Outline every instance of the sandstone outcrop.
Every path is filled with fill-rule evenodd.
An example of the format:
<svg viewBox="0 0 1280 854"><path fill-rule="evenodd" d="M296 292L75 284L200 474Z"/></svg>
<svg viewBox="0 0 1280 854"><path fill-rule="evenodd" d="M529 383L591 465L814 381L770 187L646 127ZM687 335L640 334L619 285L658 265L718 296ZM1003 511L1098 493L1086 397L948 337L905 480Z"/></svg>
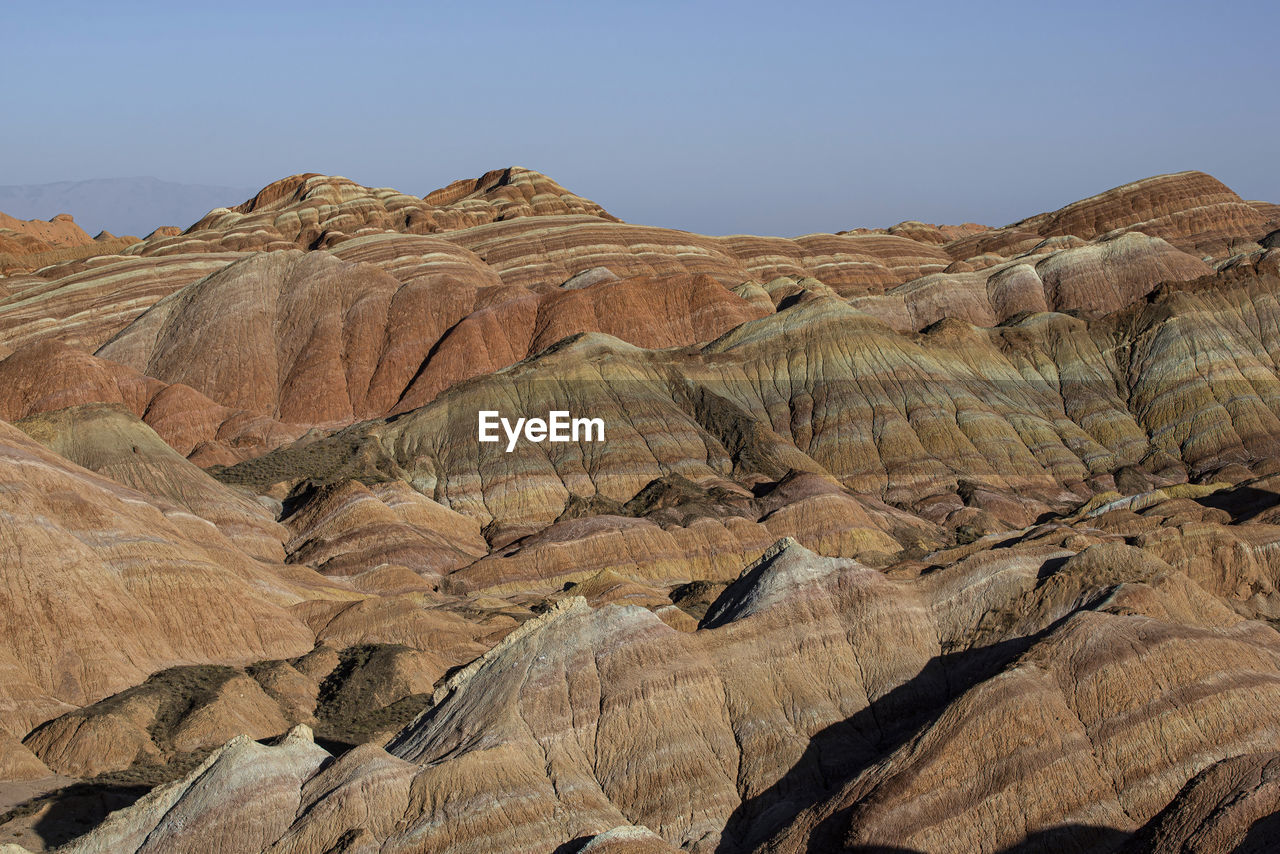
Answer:
<svg viewBox="0 0 1280 854"><path fill-rule="evenodd" d="M1133 546L1083 553L1063 563L1043 549L1028 561L1021 585L971 560L915 580L894 580L849 560L820 558L785 539L769 549L720 595L694 635L676 632L642 609L562 600L436 688L433 704L386 745L353 751L315 779L285 782L273 796L288 801L314 790L318 800L262 850L324 851L358 831L385 849L410 843L463 852L515 846L548 851L571 840L605 835L628 819L673 846L696 850L808 850L843 845L892 845L939 851L997 850L1031 836L1051 844L1113 849L1147 819L1164 828L1178 811L1193 814L1217 786L1257 786L1217 770L1214 757L1258 750L1276 737L1275 691L1280 690L1280 644L1273 631L1229 612L1178 613L1187 578ZM342 793L376 785L406 824L367 823L368 802ZM1026 615L1001 624L977 647L950 646L971 629L974 614ZM150 811L135 807L116 821L133 820L136 834L161 828ZM1251 805L1227 830L1238 833L1266 809ZM479 796L508 805L502 812L478 811L467 806ZM821 684L801 676L815 665L827 675ZM791 627L802 613L809 631L798 637ZM1206 774L1180 795L1185 781L1206 768ZM414 792L450 792L448 797L414 798ZM987 603L973 611L974 593Z"/></svg>
<svg viewBox="0 0 1280 854"><path fill-rule="evenodd" d="M433 296L441 284L412 279L408 285L373 264L341 261L324 252L285 251L252 255L161 301L98 351L98 355L170 384L187 385L222 405L290 423L334 425L415 407L456 382L505 367L575 332L601 329L650 348L683 345L709 340L763 313L707 277L632 279L585 290L542 294L497 288L471 290L472 303L451 319L447 304L435 312ZM214 359L202 353L211 341L238 342L237 348L219 347ZM457 285L448 299L457 303Z"/></svg>
<svg viewBox="0 0 1280 854"><path fill-rule="evenodd" d="M1178 250L1162 240L1131 231L1086 244L1040 252L1035 248L1007 262L998 262L978 270L942 272L924 276L879 295L854 298L850 303L902 331L922 330L944 319L956 319L982 326L997 326L1031 313L1066 312L1096 317L1131 307L1162 284L1193 281L1213 274L1213 268L1199 259Z"/></svg>
<svg viewBox="0 0 1280 854"><path fill-rule="evenodd" d="M1161 237L1180 247L1216 256L1227 255L1233 241L1247 242L1263 236L1268 219L1263 213L1242 199L1219 181L1204 173L1191 171L1153 177L1117 187L1052 212L1020 221L1015 227L1045 235L1073 235L1088 240L1118 230L1137 230L1154 237Z"/></svg>
<svg viewBox="0 0 1280 854"><path fill-rule="evenodd" d="M1150 448L1147 434L1171 429L1170 444L1191 426L1172 409L1131 412L1115 386L1121 368L1114 350L1089 334L1083 322L1052 314L1034 315L1012 329L989 333L955 322L914 341L830 297L802 303L780 313L744 324L696 352L643 350L602 335L584 335L510 368L466 383L426 406L387 422L370 422L300 449L286 449L226 471L221 477L261 489L302 475L315 478L366 476L402 479L452 509L507 530L503 544L554 522L578 499L626 503L651 481L672 473L705 487L731 481L741 490L780 480L793 470L829 476L856 495L921 506L933 496L958 490L959 479L1018 494L1046 509L1083 500L1086 480L1142 460ZM613 426L603 446L517 444L510 453L497 444L475 448L477 412L495 407L530 416L554 410L589 412ZM1168 450L1192 465L1217 466L1237 446L1227 435L1228 448L1209 436L1202 452ZM1135 376L1134 398L1177 368L1173 352ZM1194 379L1178 393L1188 400L1214 391ZM780 348L797 356L780 364L775 355ZM891 384L884 381L885 365L895 373ZM1079 382L1059 382L1079 373Z"/></svg>
<svg viewBox="0 0 1280 854"><path fill-rule="evenodd" d="M78 226L70 214L60 214L47 221L39 220L21 220L0 212L0 254L23 255L46 251L54 248L79 246L90 243L93 239Z"/></svg>
<svg viewBox="0 0 1280 854"><path fill-rule="evenodd" d="M287 425L267 417L222 406L186 385L170 385L113 362L104 360L51 339L24 345L0 360L0 418L11 422L62 409L100 404L121 406L146 422L172 449L202 465L226 464L259 454L300 437L308 429L302 425Z"/></svg>
<svg viewBox="0 0 1280 854"><path fill-rule="evenodd" d="M1280 207L1243 200L1201 172L1152 177L1002 228L915 223L798 237L710 236L625 223L538 173L510 167L418 197L312 173L274 182L245 203L108 253L109 235L81 254L0 277L0 784L7 784L0 839L67 852L700 852L879 851L1264 851L1277 833L1280 702L1280 312ZM516 419L562 411L603 420L605 439L477 441L480 411Z"/></svg>
<svg viewBox="0 0 1280 854"><path fill-rule="evenodd" d="M1235 756L1212 765L1192 779L1172 802L1127 844L1126 851L1150 850L1196 852L1234 851L1243 854L1260 854L1270 847L1280 831L1280 803L1277 799L1277 756L1273 751Z"/></svg>
<svg viewBox="0 0 1280 854"><path fill-rule="evenodd" d="M8 708L5 725L12 731L33 726L67 703L81 705L142 680L150 672L170 664L266 658L303 652L311 646L313 634L284 610L302 597L292 583L239 550L211 524L168 502L150 501L142 494L69 463L10 426L0 422L0 536L3 540L0 574L6 644L15 672L5 683L0 699ZM34 686L41 694L28 699L24 685Z"/></svg>
<svg viewBox="0 0 1280 854"><path fill-rule="evenodd" d="M367 571L370 567L401 566L423 575L440 575L469 564L489 552L479 522L450 510L397 481L365 486L355 480L319 488L314 493L296 498L300 508L285 521L292 536L285 542L291 561L312 566L330 575L346 575Z"/></svg>
<svg viewBox="0 0 1280 854"><path fill-rule="evenodd" d="M276 523L268 508L220 483L169 447L154 431L123 407L92 405L60 409L18 421L14 425L62 457L121 484L182 507L212 523L242 551L255 558L278 563L284 559L283 541L288 538L288 530Z"/></svg>
<svg viewBox="0 0 1280 854"><path fill-rule="evenodd" d="M54 340L91 351L101 346L159 299L226 265L234 255L206 255L157 258L126 258L106 256L79 263L56 265L22 282L22 287L0 301L0 342L13 349L32 342Z"/></svg>
<svg viewBox="0 0 1280 854"><path fill-rule="evenodd" d="M216 210L178 235L156 234L129 250L129 254L154 255L197 252L324 248L362 233L391 231L408 234L427 234L524 216L585 215L613 221L613 217L593 202L572 194L543 174L517 167L489 172L479 178L455 182L420 199L385 188L368 188L344 178L309 173L292 176L267 186L253 198L233 208Z"/></svg>

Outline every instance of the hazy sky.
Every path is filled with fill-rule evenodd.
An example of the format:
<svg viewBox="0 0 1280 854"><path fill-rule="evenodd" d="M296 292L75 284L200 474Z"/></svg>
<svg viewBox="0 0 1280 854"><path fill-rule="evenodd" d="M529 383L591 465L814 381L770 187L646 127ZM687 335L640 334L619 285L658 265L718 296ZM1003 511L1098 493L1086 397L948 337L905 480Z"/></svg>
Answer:
<svg viewBox="0 0 1280 854"><path fill-rule="evenodd" d="M1246 197L1280 201L1280 112L1274 90L1280 75L1280 2L957 2L731 3L597 2L520 2L284 3L56 3L6 4L3 16L4 130L0 134L0 185L142 175L190 183L255 187L302 170L324 172L420 195L450 181L513 163L542 171L629 221L718 233L796 234L916 220L1002 224L1147 175L1194 168L1212 173Z"/></svg>

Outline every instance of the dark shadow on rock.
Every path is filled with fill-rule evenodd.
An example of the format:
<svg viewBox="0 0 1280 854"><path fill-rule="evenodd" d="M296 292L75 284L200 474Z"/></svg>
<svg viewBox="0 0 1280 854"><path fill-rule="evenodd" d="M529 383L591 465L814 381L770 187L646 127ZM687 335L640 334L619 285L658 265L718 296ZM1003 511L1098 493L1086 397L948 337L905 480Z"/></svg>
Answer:
<svg viewBox="0 0 1280 854"><path fill-rule="evenodd" d="M49 849L64 844L93 830L112 812L129 806L151 790L152 786L125 784L107 784L84 782L71 785L41 798L42 802L51 804L46 813L32 826Z"/></svg>
<svg viewBox="0 0 1280 854"><path fill-rule="evenodd" d="M357 744L347 740L332 738L328 738L321 736L315 736L314 739L315 744L326 750L334 757L339 757L354 748Z"/></svg>
<svg viewBox="0 0 1280 854"><path fill-rule="evenodd" d="M971 688L1003 671L1028 649L1070 618L1069 613L1034 635L1006 640L992 645L938 656L926 664L919 674L889 692L858 713L817 733L795 765L767 790L741 803L726 823L716 854L738 854L755 849L786 827L801 812L836 796L842 787L898 749L941 716L952 701ZM1129 836L1119 830L1070 825L1037 833L1008 853L1025 854L1037 851L1112 851ZM819 823L810 834L807 849L812 854L831 851L906 852L911 849L884 847L846 847L850 818L847 810L839 810ZM1099 841L1094 848L1071 847L1093 837Z"/></svg>
<svg viewBox="0 0 1280 854"><path fill-rule="evenodd" d="M1042 581L1061 570L1068 560L1066 556L1047 559L1038 570L1037 577L1037 581Z"/></svg>
<svg viewBox="0 0 1280 854"><path fill-rule="evenodd" d="M1233 854L1270 854L1280 849L1280 813L1274 813L1261 819L1253 824L1243 840L1234 850Z"/></svg>
<svg viewBox="0 0 1280 854"><path fill-rule="evenodd" d="M1223 510L1230 514L1232 523L1237 524L1253 519L1265 511L1280 505L1280 494L1271 491L1248 486L1242 486L1231 489L1223 490L1194 500L1203 506Z"/></svg>
<svg viewBox="0 0 1280 854"><path fill-rule="evenodd" d="M1078 824L1066 824L1034 832L1020 842L1002 850L999 854L1110 854L1119 850L1130 837L1130 833L1110 827Z"/></svg>
<svg viewBox="0 0 1280 854"><path fill-rule="evenodd" d="M815 734L799 761L767 790L741 803L727 822L716 854L733 854L754 849L793 821L796 815L836 795L841 787L906 743L945 711L949 703L969 688L999 673L1032 645L1058 625L1062 620L1032 636L1013 639L980 648L942 655L930 660L918 675L895 688L858 713ZM809 838L809 852L843 850L849 819L848 813L838 812L819 823Z"/></svg>
<svg viewBox="0 0 1280 854"><path fill-rule="evenodd" d="M588 835L584 835L566 842L555 848L552 854L576 854L590 842L595 837Z"/></svg>
<svg viewBox="0 0 1280 854"><path fill-rule="evenodd" d="M800 303L803 299L805 295L804 290L790 295L781 299L775 308L775 313L780 313Z"/></svg>

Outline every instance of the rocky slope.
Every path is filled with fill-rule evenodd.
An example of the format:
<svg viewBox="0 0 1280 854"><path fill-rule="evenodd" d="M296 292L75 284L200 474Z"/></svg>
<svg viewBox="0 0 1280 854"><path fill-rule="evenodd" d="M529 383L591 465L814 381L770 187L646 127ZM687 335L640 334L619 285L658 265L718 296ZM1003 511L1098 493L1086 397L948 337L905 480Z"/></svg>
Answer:
<svg viewBox="0 0 1280 854"><path fill-rule="evenodd" d="M0 212L0 252L16 255L20 255L49 250L54 248L79 246L91 242L90 236L81 229L70 214L58 214L48 221L36 220L21 220Z"/></svg>
<svg viewBox="0 0 1280 854"><path fill-rule="evenodd" d="M68 214L59 214L48 220L22 220L0 213L0 277L16 277L31 271L38 271L50 266L119 252L138 242L137 238L132 236L118 237L104 230L92 239ZM6 296L9 290L0 287L0 296Z"/></svg>
<svg viewBox="0 0 1280 854"><path fill-rule="evenodd" d="M1001 228L914 223L794 238L712 237L624 223L537 172L509 167L417 197L315 174L292 176L195 224L0 276L0 788L0 851L133 852L685 851L1264 851L1276 836L1280 682L1280 206L1245 201L1201 172L1152 177ZM481 411L516 419L562 411L603 420L605 439L478 441Z"/></svg>

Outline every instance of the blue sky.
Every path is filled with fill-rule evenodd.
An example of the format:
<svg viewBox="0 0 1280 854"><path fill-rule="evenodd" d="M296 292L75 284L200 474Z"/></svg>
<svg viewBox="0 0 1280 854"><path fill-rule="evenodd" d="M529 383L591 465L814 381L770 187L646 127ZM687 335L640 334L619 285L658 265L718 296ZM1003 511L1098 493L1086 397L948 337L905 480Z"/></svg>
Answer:
<svg viewBox="0 0 1280 854"><path fill-rule="evenodd" d="M0 134L0 185L141 175L192 183L255 187L292 173L317 170L420 195L457 178L512 164L538 169L630 221L716 233L796 234L894 223L905 218L1002 224L1147 175L1192 168L1211 172L1246 197L1280 201L1280 171L1274 167L1280 121L1273 88L1280 75L1280 3L1160 3L860 3L490 2L385 4L223 2L197 9L174 3L7 4L3 16L4 132Z"/></svg>

